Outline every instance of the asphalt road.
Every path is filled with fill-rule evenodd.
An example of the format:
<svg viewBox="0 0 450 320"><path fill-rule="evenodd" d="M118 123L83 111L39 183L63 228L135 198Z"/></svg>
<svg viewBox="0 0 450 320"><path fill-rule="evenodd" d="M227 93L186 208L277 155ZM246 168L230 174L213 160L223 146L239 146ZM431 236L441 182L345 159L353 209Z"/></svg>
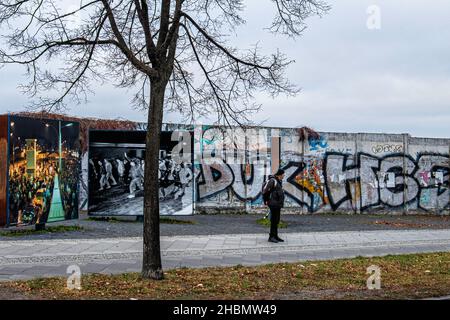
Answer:
<svg viewBox="0 0 450 320"><path fill-rule="evenodd" d="M287 215L282 215L282 221L287 222L287 227L281 230L283 233L288 232L296 233L302 232L339 231L397 230L444 229L450 229L450 216L432 216L410 215L406 216L376 215L349 215L345 214L335 215L320 214L308 215ZM244 214L246 215L205 215L183 216L169 216L170 219L192 222L194 224L173 224L161 223L161 236L200 235L267 233L269 228L255 223L263 215ZM83 230L64 233L45 234L14 237L0 236L0 240L56 239L82 239L128 237L142 236L142 222L137 222L135 217L118 217L119 221L94 221L82 214L79 220L54 223L47 225L77 225L82 226Z"/></svg>

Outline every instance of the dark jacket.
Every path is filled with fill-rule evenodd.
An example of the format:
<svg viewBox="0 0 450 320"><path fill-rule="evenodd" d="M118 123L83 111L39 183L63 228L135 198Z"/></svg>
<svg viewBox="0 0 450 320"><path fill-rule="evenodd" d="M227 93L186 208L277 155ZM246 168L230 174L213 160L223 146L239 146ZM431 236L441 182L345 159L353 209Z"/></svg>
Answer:
<svg viewBox="0 0 450 320"><path fill-rule="evenodd" d="M270 207L282 208L284 205L284 199L285 197L284 192L282 186L282 181L278 180L275 176L270 175L268 181L265 186L264 185L263 192L264 194L269 193L267 205Z"/></svg>

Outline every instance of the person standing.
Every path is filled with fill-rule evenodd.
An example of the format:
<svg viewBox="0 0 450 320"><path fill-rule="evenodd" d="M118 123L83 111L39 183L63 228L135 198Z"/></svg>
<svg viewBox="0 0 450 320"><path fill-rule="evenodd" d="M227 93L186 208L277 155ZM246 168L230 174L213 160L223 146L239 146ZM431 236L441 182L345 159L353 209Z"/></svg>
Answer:
<svg viewBox="0 0 450 320"><path fill-rule="evenodd" d="M135 192L138 190L136 189L143 190L143 183L142 185L144 173L141 167L140 168L140 163L139 159L135 159L130 162L131 166L130 171L130 174L131 180L129 188L130 193L128 196L129 199L135 198Z"/></svg>
<svg viewBox="0 0 450 320"><path fill-rule="evenodd" d="M118 159L116 159L118 175L119 175L119 181L122 185L124 183L125 167L124 162L122 160Z"/></svg>
<svg viewBox="0 0 450 320"><path fill-rule="evenodd" d="M100 178L99 182L100 188L98 191L103 191L105 186L106 186L106 190L107 189L111 188L107 178L106 179L107 173L104 166L102 161L98 161L99 170L100 174Z"/></svg>
<svg viewBox="0 0 450 320"><path fill-rule="evenodd" d="M114 186L118 184L117 183L113 175L113 167L110 161L106 159L104 159L105 168L106 174L106 179L108 182L108 186L111 179L113 187Z"/></svg>
<svg viewBox="0 0 450 320"><path fill-rule="evenodd" d="M181 194L177 197L181 197L185 194L185 190L186 188L189 184L193 177L193 174L189 167L184 163L181 163L179 169L178 174L179 178L179 182L181 189Z"/></svg>
<svg viewBox="0 0 450 320"><path fill-rule="evenodd" d="M282 183L285 173L283 169L278 169L274 176L270 175L269 178L265 184L262 191L264 203L269 207L270 211L270 216L271 224L269 237L268 241L273 243L284 242L284 240L278 237L278 225L280 221L281 208L283 208L284 204L284 197L285 199Z"/></svg>

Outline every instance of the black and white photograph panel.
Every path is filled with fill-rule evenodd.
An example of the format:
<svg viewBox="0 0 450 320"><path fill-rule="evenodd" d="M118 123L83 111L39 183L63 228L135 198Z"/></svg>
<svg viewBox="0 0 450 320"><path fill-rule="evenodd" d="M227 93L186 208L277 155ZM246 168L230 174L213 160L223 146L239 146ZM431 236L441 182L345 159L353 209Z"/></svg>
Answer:
<svg viewBox="0 0 450 320"><path fill-rule="evenodd" d="M91 131L89 149L89 214L96 216L139 216L143 214L145 154L145 131ZM160 215L191 215L193 211L193 174L192 161L181 161L172 155L172 150L179 142L171 140L171 132L162 132L158 175L159 183Z"/></svg>

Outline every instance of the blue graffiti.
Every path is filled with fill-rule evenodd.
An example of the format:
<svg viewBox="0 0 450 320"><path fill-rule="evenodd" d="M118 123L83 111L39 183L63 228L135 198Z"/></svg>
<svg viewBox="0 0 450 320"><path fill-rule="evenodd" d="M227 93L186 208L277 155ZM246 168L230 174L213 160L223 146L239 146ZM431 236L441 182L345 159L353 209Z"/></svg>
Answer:
<svg viewBox="0 0 450 320"><path fill-rule="evenodd" d="M310 139L308 140L310 147L310 151L317 151L320 149L318 148L324 149L328 147L328 144L325 138L323 137L321 137L317 139Z"/></svg>

